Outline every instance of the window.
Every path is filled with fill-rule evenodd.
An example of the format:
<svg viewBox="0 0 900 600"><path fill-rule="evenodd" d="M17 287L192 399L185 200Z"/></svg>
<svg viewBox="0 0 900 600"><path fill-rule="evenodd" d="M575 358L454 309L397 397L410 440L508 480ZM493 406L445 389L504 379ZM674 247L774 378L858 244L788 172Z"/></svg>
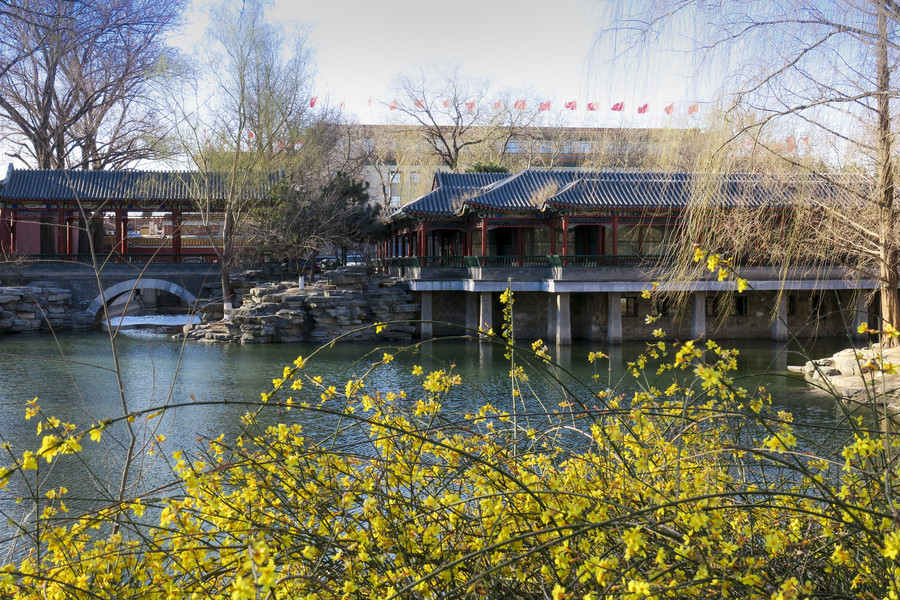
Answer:
<svg viewBox="0 0 900 600"><path fill-rule="evenodd" d="M713 317L718 316L718 298L714 296L707 296L705 300L706 308L706 316Z"/></svg>
<svg viewBox="0 0 900 600"><path fill-rule="evenodd" d="M391 196L391 206L395 206L399 207L401 203L401 196L398 194L396 194Z"/></svg>
<svg viewBox="0 0 900 600"><path fill-rule="evenodd" d="M732 314L732 316L749 316L749 297L745 296L735 296L734 299Z"/></svg>
<svg viewBox="0 0 900 600"><path fill-rule="evenodd" d="M671 303L670 299L666 298L660 298L653 301L653 312L654 316L663 317L668 317L671 309Z"/></svg>
<svg viewBox="0 0 900 600"><path fill-rule="evenodd" d="M418 172L412 172L410 175L410 179L412 183L419 183L420 181L420 173Z"/></svg>
<svg viewBox="0 0 900 600"><path fill-rule="evenodd" d="M824 317L828 311L825 295L815 294L810 296L809 300L810 306L810 318L812 319Z"/></svg>
<svg viewBox="0 0 900 600"><path fill-rule="evenodd" d="M792 316L796 314L797 308L797 299L795 295L788 295L787 300L787 315Z"/></svg>
<svg viewBox="0 0 900 600"><path fill-rule="evenodd" d="M626 296L621 298L621 308L622 316L629 317L638 317L638 298L635 296Z"/></svg>
<svg viewBox="0 0 900 600"><path fill-rule="evenodd" d="M511 153L520 153L521 149L520 142L516 141L508 141L506 144L506 152Z"/></svg>

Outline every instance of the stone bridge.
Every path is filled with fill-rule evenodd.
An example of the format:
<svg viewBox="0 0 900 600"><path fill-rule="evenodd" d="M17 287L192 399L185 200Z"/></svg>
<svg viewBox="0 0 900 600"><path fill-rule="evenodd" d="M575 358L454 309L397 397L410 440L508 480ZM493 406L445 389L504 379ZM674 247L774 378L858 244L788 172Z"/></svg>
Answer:
<svg viewBox="0 0 900 600"><path fill-rule="evenodd" d="M85 311L90 318L98 318L104 302L111 303L118 297L140 290L144 293L154 290L171 293L179 297L189 306L194 306L199 299L211 299L220 297L220 274L219 265L214 263L180 264L167 263L153 264L107 264L101 270L99 278L92 267L83 263L43 262L0 264L0 286L47 285L72 291L71 308L75 311Z"/></svg>

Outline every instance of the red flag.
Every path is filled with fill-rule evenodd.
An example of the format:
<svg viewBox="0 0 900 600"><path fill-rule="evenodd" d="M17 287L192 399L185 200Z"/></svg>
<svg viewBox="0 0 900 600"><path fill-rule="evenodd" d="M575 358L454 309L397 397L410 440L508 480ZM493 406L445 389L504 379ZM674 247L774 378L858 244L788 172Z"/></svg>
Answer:
<svg viewBox="0 0 900 600"><path fill-rule="evenodd" d="M318 99L317 97L312 97L310 100L310 106L311 108L315 107Z"/></svg>
<svg viewBox="0 0 900 600"><path fill-rule="evenodd" d="M445 99L443 103L444 108L449 108L450 104L450 100L449 99Z"/></svg>
<svg viewBox="0 0 900 600"><path fill-rule="evenodd" d="M810 140L809 136L805 136L800 139L805 143L803 144L809 145L810 141Z"/></svg>
<svg viewBox="0 0 900 600"><path fill-rule="evenodd" d="M624 102L617 102L612 106L611 110L614 111L620 112L624 110Z"/></svg>
<svg viewBox="0 0 900 600"><path fill-rule="evenodd" d="M571 110L577 110L577 102L575 101L569 101L565 103L565 108Z"/></svg>
<svg viewBox="0 0 900 600"><path fill-rule="evenodd" d="M390 111L396 110L398 106L398 100L395 98L390 105L389 108Z"/></svg>
<svg viewBox="0 0 900 600"><path fill-rule="evenodd" d="M640 114L647 113L648 109L648 104L645 104L639 107L638 106L637 113Z"/></svg>
<svg viewBox="0 0 900 600"><path fill-rule="evenodd" d="M255 138L255 134L252 130L248 130L248 138L249 140L253 140Z"/></svg>
<svg viewBox="0 0 900 600"><path fill-rule="evenodd" d="M596 111L598 108L598 104L595 102L589 102L587 105L587 110L590 111Z"/></svg>
<svg viewBox="0 0 900 600"><path fill-rule="evenodd" d="M795 141L794 136L790 135L792 136L787 137L785 141L786 147L787 152L792 152L796 149L796 145Z"/></svg>
<svg viewBox="0 0 900 600"><path fill-rule="evenodd" d="M414 105L416 108L423 109L424 107L422 100L414 100ZM445 106L446 106L448 101L445 101Z"/></svg>
<svg viewBox="0 0 900 600"><path fill-rule="evenodd" d="M370 97L367 102L368 106L372 107L371 106L373 99L374 98Z"/></svg>
<svg viewBox="0 0 900 600"><path fill-rule="evenodd" d="M698 112L699 108L699 104L697 103L693 103L688 109L688 115Z"/></svg>
<svg viewBox="0 0 900 600"><path fill-rule="evenodd" d="M671 103L671 104L665 107L664 110L666 114L671 115L674 110L674 106L675 107L674 103Z"/></svg>
<svg viewBox="0 0 900 600"><path fill-rule="evenodd" d="M502 106L501 101L499 101L499 100L495 102L493 106L494 110L500 110L501 106Z"/></svg>
<svg viewBox="0 0 900 600"><path fill-rule="evenodd" d="M526 109L526 102L527 101L519 99L521 100L516 100L514 104L514 108L520 111L522 111Z"/></svg>
<svg viewBox="0 0 900 600"><path fill-rule="evenodd" d="M548 99L548 101L541 102L539 106L539 111L549 111L551 103Z"/></svg>
<svg viewBox="0 0 900 600"><path fill-rule="evenodd" d="M466 102L466 107L468 112L470 112L470 113L475 111L476 103L475 101L468 101L470 102Z"/></svg>
<svg viewBox="0 0 900 600"><path fill-rule="evenodd" d="M344 108L345 106L345 101L342 100L340 103L339 108Z"/></svg>

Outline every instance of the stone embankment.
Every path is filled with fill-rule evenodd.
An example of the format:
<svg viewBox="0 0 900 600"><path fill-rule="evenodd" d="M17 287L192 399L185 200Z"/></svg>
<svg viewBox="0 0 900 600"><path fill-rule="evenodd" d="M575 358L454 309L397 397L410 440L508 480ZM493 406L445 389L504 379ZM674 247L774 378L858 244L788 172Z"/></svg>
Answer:
<svg viewBox="0 0 900 600"><path fill-rule="evenodd" d="M800 367L788 367L792 371L801 373L811 385L832 393L845 401L861 404L870 404L874 398L882 402L886 399L889 412L900 415L900 373L900 348L893 348L882 350L878 344L864 349L847 349L839 352L831 357L810 361Z"/></svg>
<svg viewBox="0 0 900 600"><path fill-rule="evenodd" d="M258 284L248 289L237 287L240 296L240 307L233 310L230 321L208 321L220 315L204 315L204 323L187 327L181 337L206 342L259 343L285 343L301 341L326 342L346 334L345 341L380 340L410 340L415 332L414 325L402 323L389 325L377 334L374 324L392 321L405 321L418 318L420 307L408 292L390 277L376 274L367 274L363 268L343 267L327 273L325 277L312 285L300 287L297 281Z"/></svg>
<svg viewBox="0 0 900 600"><path fill-rule="evenodd" d="M79 321L71 306L72 292L55 283L45 282L28 285L0 287L0 333L14 333L69 329L86 326L86 324Z"/></svg>

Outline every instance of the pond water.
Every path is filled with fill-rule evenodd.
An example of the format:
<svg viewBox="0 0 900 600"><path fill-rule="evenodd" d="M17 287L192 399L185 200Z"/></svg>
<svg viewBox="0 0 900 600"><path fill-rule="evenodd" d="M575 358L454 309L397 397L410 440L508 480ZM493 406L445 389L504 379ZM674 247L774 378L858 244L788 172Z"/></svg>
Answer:
<svg viewBox="0 0 900 600"><path fill-rule="evenodd" d="M0 435L15 456L38 447L34 420L25 421L26 402L36 397L44 413L84 427L105 418L156 406L177 405L156 420L135 420L142 457L132 473L142 475L133 492L153 490L172 481L167 461L174 448L195 449L201 441L223 434L231 441L241 433L240 417L298 355L309 356L318 348L312 344L257 345L183 344L156 329L122 329L114 340L124 389L121 395L107 332L81 332L56 335L19 335L0 338ZM412 375L412 365L422 365L426 372L438 368L452 368L467 380L463 389L453 393L445 404L445 411L463 413L489 402L509 410L509 362L501 348L458 340L426 343L399 353L392 347L369 344L341 344L319 351L304 370L323 377L324 382L342 390L347 379L364 376L385 352L397 353L394 361L377 369L367 380L366 390L420 389L419 378ZM0 512L16 521L27 517L25 505L15 503L18 497L30 497L35 489L67 486L70 508L114 498L128 439L123 423L105 431L103 445L84 440L84 453L64 457L48 466L43 462L27 483L14 479L0 500ZM739 385L754 386L761 372L774 395L777 409L791 411L813 441L828 444L843 421L843 411L830 398L810 393L802 379L786 375L787 364L801 364L807 359L790 348L767 341L733 343L740 351ZM602 383L626 392L637 384L624 377L625 364L646 347L642 342L610 348L600 343L578 343L551 351L556 361L572 374L554 370L578 401L592 402L590 392L579 381L589 381L596 369L587 360L588 352L601 349L612 356L599 372ZM555 410L565 395L550 378L534 371L531 380L533 389L524 408L539 427L542 413ZM335 434L335 418L323 414L272 411L261 416L269 422L301 420L308 436L321 439ZM840 340L819 344L813 355L825 355L842 346ZM165 452L146 453L156 436L166 437Z"/></svg>

